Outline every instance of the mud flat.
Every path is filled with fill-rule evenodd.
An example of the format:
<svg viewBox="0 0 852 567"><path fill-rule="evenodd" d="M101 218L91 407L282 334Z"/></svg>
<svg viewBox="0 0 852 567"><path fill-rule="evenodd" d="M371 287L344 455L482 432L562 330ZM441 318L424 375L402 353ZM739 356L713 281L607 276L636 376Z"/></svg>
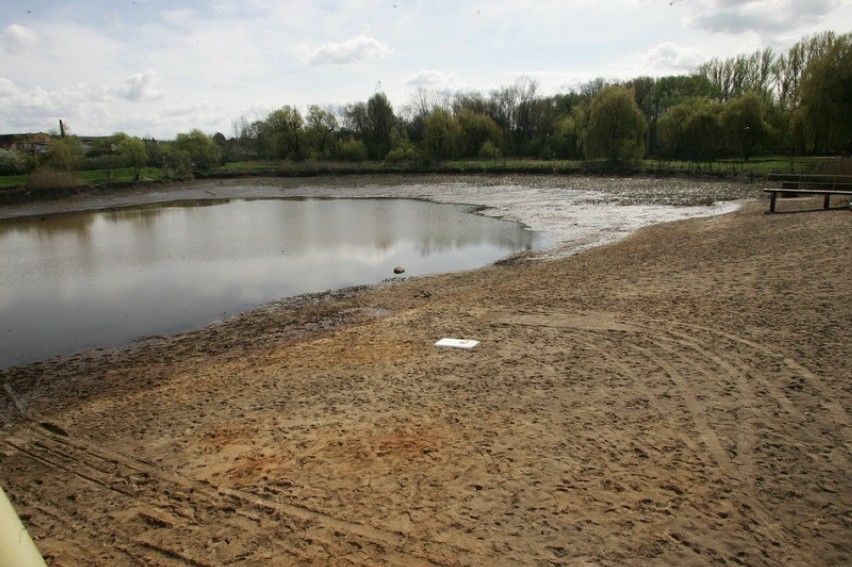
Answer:
<svg viewBox="0 0 852 567"><path fill-rule="evenodd" d="M520 257L488 268L288 300L193 333L144 341L126 349L88 353L7 370L0 377L10 388L1 401L0 480L48 562L59 565L165 564L468 565L493 564L631 565L841 565L852 553L849 407L852 400L852 265L848 260L852 223L848 209L767 215L765 202L753 201L728 214L653 225L611 244L541 260ZM447 337L479 340L472 350L435 348L435 341ZM785 210L820 208L818 201L785 202Z"/></svg>

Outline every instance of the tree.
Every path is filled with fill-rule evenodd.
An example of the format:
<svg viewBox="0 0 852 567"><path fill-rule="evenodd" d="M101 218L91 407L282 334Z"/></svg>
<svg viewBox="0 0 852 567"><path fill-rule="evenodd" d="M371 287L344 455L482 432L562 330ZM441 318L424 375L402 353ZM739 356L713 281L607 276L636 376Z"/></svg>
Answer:
<svg viewBox="0 0 852 567"><path fill-rule="evenodd" d="M423 150L426 157L439 160L455 158L458 154L462 136L462 131L457 120L447 111L442 109L435 109L425 118L425 125L423 145Z"/></svg>
<svg viewBox="0 0 852 567"><path fill-rule="evenodd" d="M744 160L748 161L755 147L767 140L772 130L766 119L768 104L765 98L756 92L749 92L724 103L720 117L723 133L729 149L733 152L740 150Z"/></svg>
<svg viewBox="0 0 852 567"><path fill-rule="evenodd" d="M82 158L83 154L82 142L75 136L66 136L64 137L51 139L50 144L47 161L49 165L67 172L76 171Z"/></svg>
<svg viewBox="0 0 852 567"><path fill-rule="evenodd" d="M141 176L141 170L148 162L148 156L145 144L140 138L134 137L125 137L118 146L118 152L122 161L134 169L134 180L139 180Z"/></svg>
<svg viewBox="0 0 852 567"><path fill-rule="evenodd" d="M229 148L226 158L233 161L238 161L268 157L261 150L259 139L260 131L264 121L258 121L250 122L245 116L241 116L238 120L232 122L232 127L234 136L229 142Z"/></svg>
<svg viewBox="0 0 852 567"><path fill-rule="evenodd" d="M364 161L368 159L368 155L367 148L363 141L352 137L346 139L341 141L337 149L337 154L338 158L344 161L349 161L353 162Z"/></svg>
<svg viewBox="0 0 852 567"><path fill-rule="evenodd" d="M829 31L805 37L790 48L786 54L778 57L772 69L776 92L780 105L787 110L795 110L800 106L801 102L800 86L804 73L813 61L822 57L837 40L848 40L849 34L838 37L835 32Z"/></svg>
<svg viewBox="0 0 852 567"><path fill-rule="evenodd" d="M578 128L575 118L571 115L567 115L561 117L554 122L554 132L551 138L551 146L555 157L561 159L576 159L580 157L579 152L579 142L582 136Z"/></svg>
<svg viewBox="0 0 852 567"><path fill-rule="evenodd" d="M773 89L774 70L776 66L776 58L770 47L747 55L742 54L725 60L713 59L701 65L698 72L708 78L714 85L720 101L730 100L748 92L757 92L764 95L769 95Z"/></svg>
<svg viewBox="0 0 852 567"><path fill-rule="evenodd" d="M386 96L382 91L373 95L367 102L367 130L368 136L366 140L367 146L371 159L383 159L391 148L391 134L396 122L393 110Z"/></svg>
<svg viewBox="0 0 852 567"><path fill-rule="evenodd" d="M327 158L333 153L337 138L338 123L335 115L330 111L322 108L316 105L311 105L308 110L308 114L306 119L305 132L308 143L313 152L319 157Z"/></svg>
<svg viewBox="0 0 852 567"><path fill-rule="evenodd" d="M828 47L823 55L812 60L803 73L801 84L801 93L802 107L808 138L813 147L831 151L852 151L852 34L846 34L839 37Z"/></svg>
<svg viewBox="0 0 852 567"><path fill-rule="evenodd" d="M275 157L298 161L304 159L307 151L303 142L304 135L303 128L303 118L295 107L286 105L281 108L270 113L266 120L267 131L272 141L272 145Z"/></svg>
<svg viewBox="0 0 852 567"><path fill-rule="evenodd" d="M589 158L605 158L611 161L625 161L641 156L646 125L643 114L636 103L633 93L628 89L614 85L605 87L591 101L589 115L589 125L586 134L586 151Z"/></svg>
<svg viewBox="0 0 852 567"><path fill-rule="evenodd" d="M534 135L538 127L541 109L537 104L538 83L532 79L524 76L519 78L513 85L502 87L491 92L488 105L490 116L501 128L503 132L502 141L508 152L518 154L523 150L525 145Z"/></svg>
<svg viewBox="0 0 852 567"><path fill-rule="evenodd" d="M0 175L15 175L23 173L26 171L26 162L24 156L15 150L8 150L0 149Z"/></svg>
<svg viewBox="0 0 852 567"><path fill-rule="evenodd" d="M190 161L194 169L199 170L207 170L220 163L221 155L221 149L215 144L211 138L198 129L194 129L188 133L184 133L178 134L173 144L176 150L183 151Z"/></svg>
<svg viewBox="0 0 852 567"><path fill-rule="evenodd" d="M416 160L418 156L414 145L409 138L406 130L401 124L394 128L391 134L391 148L384 160L389 163L408 162Z"/></svg>
<svg viewBox="0 0 852 567"><path fill-rule="evenodd" d="M160 165L166 178L174 179L172 178L180 179L189 175L192 169L193 165L189 150L178 147L177 142L165 142L157 145L159 156Z"/></svg>
<svg viewBox="0 0 852 567"><path fill-rule="evenodd" d="M659 137L665 149L665 154L678 159L687 159L695 161L708 161L714 159L718 151L722 134L718 103L714 103L705 98L693 97L683 101L673 107L659 120Z"/></svg>
<svg viewBox="0 0 852 567"><path fill-rule="evenodd" d="M707 77L697 74L692 75L678 75L662 77L654 81L651 91L643 101L646 107L643 107L648 125L646 152L654 156L658 151L658 123L669 109L687 99L693 97L697 97L716 100L715 88Z"/></svg>
<svg viewBox="0 0 852 567"><path fill-rule="evenodd" d="M489 143L495 148L499 148L502 135L500 127L490 117L477 114L470 110L464 109L456 114L455 118L459 124L461 137L459 141L459 149L462 156L469 157L478 156L484 144Z"/></svg>

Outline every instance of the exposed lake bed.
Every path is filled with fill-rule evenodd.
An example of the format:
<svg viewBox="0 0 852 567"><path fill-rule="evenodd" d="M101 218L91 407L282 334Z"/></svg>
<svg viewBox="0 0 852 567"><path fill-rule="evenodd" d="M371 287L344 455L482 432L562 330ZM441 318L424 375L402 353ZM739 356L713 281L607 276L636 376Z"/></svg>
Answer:
<svg viewBox="0 0 852 567"><path fill-rule="evenodd" d="M55 563L101 565L137 563L463 564L834 564L849 556L849 376L852 266L838 257L848 247L849 211L839 210L767 216L765 202L754 201L732 213L646 227L613 244L575 253L567 240L542 252L486 267L280 300L201 330L9 369L0 375L16 397L0 398L0 478L44 556ZM559 189L529 188L540 204L552 193L552 210L529 216L529 226L570 222L560 209ZM490 194L486 187L430 187L442 199L474 204ZM508 218L510 198L523 203L525 190L497 190L484 211ZM480 341L472 350L435 348L435 341L447 337ZM386 189L364 185L346 193L375 196ZM230 184L202 184L201 192L221 193ZM802 209L820 208L815 201L801 201Z"/></svg>
<svg viewBox="0 0 852 567"><path fill-rule="evenodd" d="M406 265L407 277L479 267L514 252L548 248L541 257L557 258L616 240L648 224L726 212L734 208L726 203L698 204L748 194L749 187L731 182L676 180L531 177L461 178L359 176L300 180L261 180L178 184L106 195L84 195L67 201L38 203L0 209L0 220L25 217L31 218L38 233L31 247L19 246L17 254L30 268L15 265L16 256L7 254L6 293L0 295L3 319L8 321L0 349L0 367L84 347L112 347L146 335L181 332L279 298L375 282L393 275L390 266ZM230 212L188 226L185 213L174 220L162 211L198 207L205 216L231 198L253 203L265 199L290 199L292 212L271 217L262 204L241 214L255 241L244 243L239 223ZM454 221L403 210L402 204L411 199L463 206L482 215L523 224L530 231L512 231L509 225ZM330 256L318 248L328 245L318 241L311 254L294 256L291 249L305 246L310 238L330 240L335 233L343 248L368 234L384 249L380 253L353 249ZM333 206L323 199L385 200L386 213L346 211L346 204L324 213L312 209ZM66 249L46 240L52 225L87 242ZM420 231L412 250L405 246L391 254L388 247L406 230ZM451 240L455 258L445 250L426 263L427 248L445 248ZM78 273L82 265L95 263L98 275ZM115 222L95 223L94 210ZM346 268L344 260L359 256L365 259ZM114 227L121 219L130 223L128 230ZM505 235L488 237L488 231L500 228ZM470 225L464 234L452 235L464 224ZM288 235L281 232L292 225L300 228ZM125 258L145 256L130 266ZM306 199L317 199L314 207L305 208ZM396 211L389 209L391 200L400 200ZM93 260L98 253L113 259ZM205 262L213 249L217 259ZM486 252L484 239L494 243Z"/></svg>

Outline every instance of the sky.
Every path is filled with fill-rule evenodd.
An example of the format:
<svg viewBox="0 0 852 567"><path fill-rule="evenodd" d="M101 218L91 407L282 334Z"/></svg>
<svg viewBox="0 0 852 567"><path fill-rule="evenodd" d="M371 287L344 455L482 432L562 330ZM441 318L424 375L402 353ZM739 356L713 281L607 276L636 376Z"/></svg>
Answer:
<svg viewBox="0 0 852 567"><path fill-rule="evenodd" d="M565 92L597 77L614 80L684 74L713 57L723 59L769 47L782 53L805 36L824 31L852 32L852 0L352 0L348 1L242 0L0 0L0 133L58 132L60 118L76 136L99 136L119 132L165 140L197 128L208 134L234 135L233 123L242 117L254 121L287 104L306 112L308 105L342 105L367 100L377 92L384 92L397 112L410 103L418 89L488 93L526 77L536 80L542 96Z"/></svg>

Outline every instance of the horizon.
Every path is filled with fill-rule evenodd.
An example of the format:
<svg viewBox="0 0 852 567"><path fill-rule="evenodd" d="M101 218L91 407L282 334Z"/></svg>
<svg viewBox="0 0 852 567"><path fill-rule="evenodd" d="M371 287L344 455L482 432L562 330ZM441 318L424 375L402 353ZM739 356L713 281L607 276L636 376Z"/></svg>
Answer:
<svg viewBox="0 0 852 567"><path fill-rule="evenodd" d="M852 3L836 1L756 0L734 4L725 0L612 0L604 3L506 0L484 3L378 1L316 5L294 1L283 3L191 0L178 5L166 0L141 0L113 5L88 0L33 2L25 0L4 11L0 21L0 131L19 134L56 132L61 118L76 137L102 137L118 132L165 141L193 129L231 136L232 124L243 116L252 122L287 104L304 112L308 105L339 106L368 100L375 92L384 91L397 114L418 90L487 93L527 77L537 82L542 97L563 93L597 78L615 81L693 73L702 62L745 54L769 47L779 54L807 36L826 31L845 33L852 28Z"/></svg>

